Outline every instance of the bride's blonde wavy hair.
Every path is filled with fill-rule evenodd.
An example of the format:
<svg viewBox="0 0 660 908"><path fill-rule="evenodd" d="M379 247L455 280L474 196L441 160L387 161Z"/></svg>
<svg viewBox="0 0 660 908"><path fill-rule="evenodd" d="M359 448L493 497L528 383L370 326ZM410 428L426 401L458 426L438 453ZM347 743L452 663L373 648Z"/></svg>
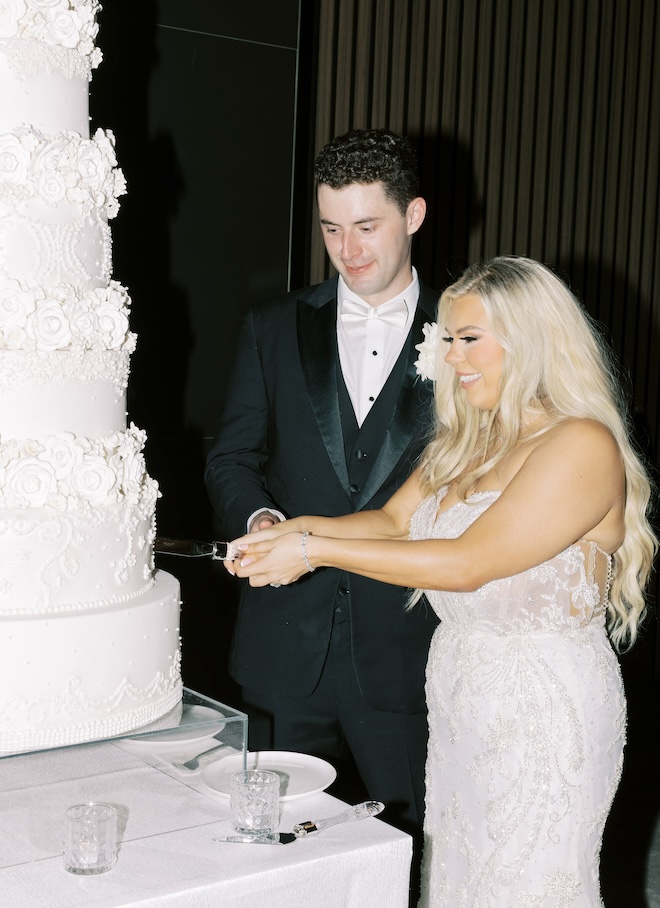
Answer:
<svg viewBox="0 0 660 908"><path fill-rule="evenodd" d="M657 542L647 516L652 491L647 473L630 440L631 430L614 360L587 313L561 280L542 264L526 258L506 256L469 267L459 280L445 290L438 304L439 334L446 322L454 300L470 293L478 296L489 319L493 334L504 350L500 401L492 411L481 410L468 406L452 367L445 363L442 348L437 353L435 393L436 432L421 459L421 489L427 497L454 480L459 497L464 500L480 479L508 454L522 436L523 426L538 416L554 425L568 418L591 418L607 426L618 443L626 473L625 539L613 558L613 577L608 606L608 626L612 641L620 650L635 640L645 605L643 593L652 568Z"/></svg>

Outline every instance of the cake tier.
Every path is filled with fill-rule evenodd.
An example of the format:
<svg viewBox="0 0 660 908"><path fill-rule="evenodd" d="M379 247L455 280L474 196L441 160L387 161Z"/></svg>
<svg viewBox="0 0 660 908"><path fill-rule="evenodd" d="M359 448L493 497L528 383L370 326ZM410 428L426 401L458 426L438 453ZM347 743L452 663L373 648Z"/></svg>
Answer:
<svg viewBox="0 0 660 908"><path fill-rule="evenodd" d="M46 614L62 612L83 612L130 600L153 586L151 545L154 535L153 511L148 517L137 507L115 506L95 509L82 518L74 514L54 515L38 509L31 511L3 510L0 514L0 614Z"/></svg>
<svg viewBox="0 0 660 908"><path fill-rule="evenodd" d="M68 223L50 223L46 220L9 213L3 215L0 203L0 275L28 283L33 281L51 287L66 284L74 286L82 292L107 284L111 273L111 233L104 219L97 211Z"/></svg>
<svg viewBox="0 0 660 908"><path fill-rule="evenodd" d="M124 353L82 354L78 356L67 354L26 354L0 351L0 424L3 438L22 438L56 434L62 429L72 434L98 437L122 430L126 425L126 399L125 390L129 369L129 355Z"/></svg>
<svg viewBox="0 0 660 908"><path fill-rule="evenodd" d="M22 124L29 124L46 133L53 133L63 129L76 131L85 137L89 136L89 93L88 76L84 71L78 74L66 75L61 69L47 70L45 57L37 71L32 71L38 66L37 53L43 46L33 42L35 60L28 68L23 63L23 69L14 61L13 66L11 53L0 45L0 91L2 98L0 109L0 133L9 132ZM17 52L19 42L14 42Z"/></svg>
<svg viewBox="0 0 660 908"><path fill-rule="evenodd" d="M80 294L68 285L46 288L0 277L0 425L3 438L34 438L63 431L96 438L126 429L126 395L131 355L135 346L135 335L129 331L129 297L124 287L112 280L108 286Z"/></svg>
<svg viewBox="0 0 660 908"><path fill-rule="evenodd" d="M11 440L0 445L0 614L32 614L83 611L125 601L147 590L152 585L153 561L152 547L157 485L147 474L142 450L145 434L134 428L96 441L67 434L20 442Z"/></svg>
<svg viewBox="0 0 660 908"><path fill-rule="evenodd" d="M113 133L97 130L92 139L85 139L73 132L61 132L51 136L30 127L22 127L14 132L0 135L0 275L34 286L50 287L69 285L82 292L108 285L111 272L111 238L107 223L118 211L118 197L125 192L125 179L116 164Z"/></svg>
<svg viewBox="0 0 660 908"><path fill-rule="evenodd" d="M181 697L179 618L180 606L179 584L171 575L158 571L153 588L126 604L91 611L87 614L60 614L43 618L0 617L0 751L12 751L59 746L123 734L155 720L176 706Z"/></svg>

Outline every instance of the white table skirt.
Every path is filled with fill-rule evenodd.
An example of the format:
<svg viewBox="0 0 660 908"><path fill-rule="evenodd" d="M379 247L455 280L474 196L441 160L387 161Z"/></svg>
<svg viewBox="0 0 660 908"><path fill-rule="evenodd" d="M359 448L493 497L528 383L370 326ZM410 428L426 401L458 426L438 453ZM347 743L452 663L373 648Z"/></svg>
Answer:
<svg viewBox="0 0 660 908"><path fill-rule="evenodd" d="M408 903L408 882L412 849L410 837L375 818L340 825L287 845L245 845L214 842L213 838L230 835L228 800L204 786L198 773L182 774L163 759L144 758L127 749L127 742L107 742L8 758L0 761L0 890L3 904L15 908L60 908L127 906L170 908L297 908L308 904L314 908L405 908ZM64 870L62 855L63 814L67 807L90 799L115 805L119 815L119 858L110 872L90 877L73 875ZM322 793L282 803L280 830L289 831L295 822L332 816L346 807L342 802Z"/></svg>

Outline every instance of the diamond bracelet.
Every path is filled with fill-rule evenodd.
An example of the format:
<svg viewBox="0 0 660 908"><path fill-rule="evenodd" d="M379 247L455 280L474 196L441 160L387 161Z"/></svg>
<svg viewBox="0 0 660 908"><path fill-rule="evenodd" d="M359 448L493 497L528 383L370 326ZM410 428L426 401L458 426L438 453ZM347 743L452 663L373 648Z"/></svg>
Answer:
<svg viewBox="0 0 660 908"><path fill-rule="evenodd" d="M308 572L312 573L316 570L311 564L308 558L306 548L306 540L309 535L309 532L304 532L301 537L301 547L302 557L305 564L308 570Z"/></svg>

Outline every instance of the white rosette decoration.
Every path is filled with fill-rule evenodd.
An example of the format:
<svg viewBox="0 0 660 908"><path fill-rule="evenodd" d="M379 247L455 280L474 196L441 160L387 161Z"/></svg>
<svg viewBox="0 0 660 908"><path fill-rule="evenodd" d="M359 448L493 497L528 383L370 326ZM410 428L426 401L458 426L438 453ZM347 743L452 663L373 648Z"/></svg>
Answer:
<svg viewBox="0 0 660 908"><path fill-rule="evenodd" d="M98 0L0 0L0 40L20 39L23 48L10 48L10 55L14 68L21 72L28 74L43 68L51 69L58 65L68 76L77 75L89 77L90 71L99 65L103 55L94 43L98 30L96 16L101 7ZM69 58L74 54L82 58L84 64Z"/></svg>
<svg viewBox="0 0 660 908"><path fill-rule="evenodd" d="M130 300L126 291L118 282L112 281L107 289L103 288L90 292L87 297L95 313L98 334L100 342L105 349L115 350L130 345L129 334L129 314Z"/></svg>
<svg viewBox="0 0 660 908"><path fill-rule="evenodd" d="M0 338L5 330L12 327L25 328L29 318L36 308L36 293L30 291L18 281L9 279L0 284ZM3 342L0 340L0 347Z"/></svg>
<svg viewBox="0 0 660 908"><path fill-rule="evenodd" d="M48 352L68 350L72 352L91 351L123 351L129 355L135 350L136 336L129 331L130 298L126 289L118 281L111 281L107 287L92 290L80 297L72 286L60 285L47 291L43 287L28 286L16 280L4 280L0 277L0 349Z"/></svg>
<svg viewBox="0 0 660 908"><path fill-rule="evenodd" d="M66 480L71 473L81 465L83 458L83 452L79 445L75 445L75 436L70 433L64 433L58 437L50 438L48 444L39 456L41 460L51 465L58 481Z"/></svg>
<svg viewBox="0 0 660 908"><path fill-rule="evenodd" d="M112 461L108 462L101 454L89 454L84 459L71 473L69 480L70 491L73 496L78 496L93 507L99 507L112 502L114 497L113 492L118 488L118 465Z"/></svg>
<svg viewBox="0 0 660 908"><path fill-rule="evenodd" d="M24 450L20 457L14 460L6 467L2 488L5 507L44 507L57 492L57 480L52 466Z"/></svg>
<svg viewBox="0 0 660 908"><path fill-rule="evenodd" d="M68 319L66 317L61 306L57 300L46 299L38 302L36 310L28 325L28 336L34 340L36 349L48 352L64 349L70 346L72 338Z"/></svg>
<svg viewBox="0 0 660 908"><path fill-rule="evenodd" d="M68 433L47 437L39 441L28 440L0 443L0 507L37 508L48 506L60 511L87 511L91 508L105 507L128 502L149 510L158 496L157 483L147 475L142 449L147 434L132 425L127 431L101 439L94 440Z"/></svg>
<svg viewBox="0 0 660 908"><path fill-rule="evenodd" d="M25 0L3 0L0 4L0 39L6 39L15 37L18 33L22 23L24 23L27 12L27 5Z"/></svg>
<svg viewBox="0 0 660 908"><path fill-rule="evenodd" d="M31 141L10 133L0 134L0 203L4 200L5 204L24 199L29 197L29 191L25 186L31 161L32 152L36 146L36 141Z"/></svg>
<svg viewBox="0 0 660 908"><path fill-rule="evenodd" d="M126 192L126 181L117 163L114 147L115 140L112 131L98 129L92 138L86 140L73 131L66 131L49 138L30 126L23 125L12 134L0 136L0 203L5 205L32 198L41 198L47 205L55 205L65 199L87 211L97 208L109 218L115 217L119 209L118 197Z"/></svg>
<svg viewBox="0 0 660 908"><path fill-rule="evenodd" d="M423 327L424 341L414 347L420 355L418 360L414 364L418 375L425 380L435 380L438 353L439 337L439 332L437 323L425 323Z"/></svg>

